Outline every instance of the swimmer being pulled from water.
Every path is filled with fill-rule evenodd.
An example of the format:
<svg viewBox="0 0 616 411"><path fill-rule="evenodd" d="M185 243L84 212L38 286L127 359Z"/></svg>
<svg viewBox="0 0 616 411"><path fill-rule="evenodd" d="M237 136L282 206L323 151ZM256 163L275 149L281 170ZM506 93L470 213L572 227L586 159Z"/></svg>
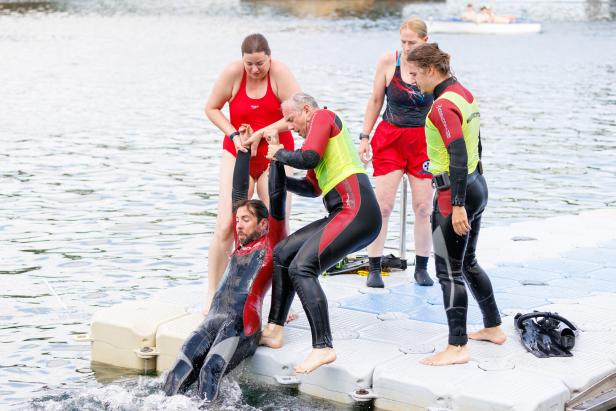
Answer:
<svg viewBox="0 0 616 411"><path fill-rule="evenodd" d="M250 152L239 151L234 167L232 192L236 246L220 284L214 295L210 311L201 325L186 340L174 365L166 376L163 389L168 396L184 392L193 382L198 381L198 391L200 396L213 401L217 396L221 379L244 359L254 354L261 334L261 311L263 298L271 285L273 263L272 258L273 247L286 236L285 221L286 179L284 166L277 161L271 161L269 173L269 189L270 207L269 212L261 200L248 200ZM241 125L242 140L251 133L250 126ZM277 136L271 134L267 139L277 143Z"/></svg>

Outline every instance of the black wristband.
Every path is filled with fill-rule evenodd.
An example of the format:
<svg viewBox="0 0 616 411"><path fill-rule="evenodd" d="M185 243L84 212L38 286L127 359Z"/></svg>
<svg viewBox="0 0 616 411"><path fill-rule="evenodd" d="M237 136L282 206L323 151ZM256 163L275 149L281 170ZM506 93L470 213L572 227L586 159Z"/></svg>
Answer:
<svg viewBox="0 0 616 411"><path fill-rule="evenodd" d="M361 140L364 139L368 139L370 138L369 134L364 133L360 133L359 135L359 139Z"/></svg>
<svg viewBox="0 0 616 411"><path fill-rule="evenodd" d="M232 133L228 136L232 142L235 137L240 135L241 134L237 131L236 131Z"/></svg>

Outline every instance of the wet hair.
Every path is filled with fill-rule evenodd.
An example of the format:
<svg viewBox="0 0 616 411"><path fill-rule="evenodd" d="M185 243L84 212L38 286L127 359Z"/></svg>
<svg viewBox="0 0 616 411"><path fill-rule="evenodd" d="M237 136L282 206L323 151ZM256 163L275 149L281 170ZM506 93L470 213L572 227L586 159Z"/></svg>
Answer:
<svg viewBox="0 0 616 411"><path fill-rule="evenodd" d="M304 105L308 105L316 109L318 105L314 97L302 92L296 93L288 99L283 102L283 105L291 105L294 111L300 111Z"/></svg>
<svg viewBox="0 0 616 411"><path fill-rule="evenodd" d="M433 67L443 75L451 75L450 62L450 55L442 51L439 47L437 43L425 43L419 45L410 52L407 57L407 61L415 63L419 68L426 69L430 67Z"/></svg>
<svg viewBox="0 0 616 411"><path fill-rule="evenodd" d="M268 56L272 54L267 40L262 34L258 33L254 33L245 37L242 43L241 47L242 55L263 52Z"/></svg>
<svg viewBox="0 0 616 411"><path fill-rule="evenodd" d="M233 211L235 212L242 207L246 207L250 213L257 218L257 223L264 219L269 217L269 213L267 208L264 203L260 200L255 200L249 199L251 200L242 200L236 201L233 205Z"/></svg>
<svg viewBox="0 0 616 411"><path fill-rule="evenodd" d="M400 31L407 29L412 31L418 35L422 39L428 36L427 24L420 18L416 16L413 16L403 22L400 27Z"/></svg>

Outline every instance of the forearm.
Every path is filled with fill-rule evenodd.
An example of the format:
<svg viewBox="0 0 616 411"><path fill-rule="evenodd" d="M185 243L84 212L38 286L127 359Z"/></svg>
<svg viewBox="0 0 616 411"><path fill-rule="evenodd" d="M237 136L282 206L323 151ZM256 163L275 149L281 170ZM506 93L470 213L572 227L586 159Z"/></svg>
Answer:
<svg viewBox="0 0 616 411"><path fill-rule="evenodd" d="M465 201L467 181L468 171L468 156L465 142L463 138L458 138L449 144L447 148L450 159L450 165L449 169L451 189L451 197L452 205L464 205Z"/></svg>
<svg viewBox="0 0 616 411"><path fill-rule="evenodd" d="M282 118L276 122L271 124L264 128L271 129L275 129L277 132L282 133L280 132L288 131L288 125L285 119L283 118Z"/></svg>
<svg viewBox="0 0 616 411"><path fill-rule="evenodd" d="M286 186L289 191L304 197L318 197L320 194L320 190L311 183L309 179L304 178L286 177Z"/></svg>
<svg viewBox="0 0 616 411"><path fill-rule="evenodd" d="M230 122L223 114L221 110L216 108L206 108L205 112L208 119L218 128L224 133L228 136L229 135L237 130L235 128Z"/></svg>
<svg viewBox="0 0 616 411"><path fill-rule="evenodd" d="M364 118L362 133L366 134L370 134L375 124L378 119L383 102L382 100L380 101L374 97L372 95L368 101L365 113Z"/></svg>
<svg viewBox="0 0 616 411"><path fill-rule="evenodd" d="M304 169L302 170L314 169L318 164L320 160L320 156L316 151L310 150L304 151L300 149L294 151L281 149L274 154L274 159L282 163L297 169Z"/></svg>
<svg viewBox="0 0 616 411"><path fill-rule="evenodd" d="M281 221L284 220L285 216L287 181L284 165L276 160L270 162L268 185L270 210L270 215L277 220Z"/></svg>
<svg viewBox="0 0 616 411"><path fill-rule="evenodd" d="M236 158L233 175L232 198L232 204L234 204L238 201L244 200L248 198L249 181L250 153L238 151Z"/></svg>

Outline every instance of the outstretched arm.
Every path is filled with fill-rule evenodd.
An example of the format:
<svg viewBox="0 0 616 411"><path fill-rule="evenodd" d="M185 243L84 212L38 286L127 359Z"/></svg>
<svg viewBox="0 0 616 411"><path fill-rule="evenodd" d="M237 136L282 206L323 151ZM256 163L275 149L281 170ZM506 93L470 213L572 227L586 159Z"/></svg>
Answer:
<svg viewBox="0 0 616 411"><path fill-rule="evenodd" d="M316 177L314 170L309 170L305 177L301 178L289 177L286 178L287 183L287 187L289 191L304 197L318 197L321 193Z"/></svg>
<svg viewBox="0 0 616 411"><path fill-rule="evenodd" d="M284 221L285 216L287 181L284 165L274 159L270 164L268 185L269 195L269 204L271 217L279 221Z"/></svg>
<svg viewBox="0 0 616 411"><path fill-rule="evenodd" d="M251 156L249 152L237 151L236 160L234 168L232 191L232 205L238 201L247 199L249 186L249 174L250 158ZM242 125L239 130L242 137L247 137L251 131L249 125Z"/></svg>

